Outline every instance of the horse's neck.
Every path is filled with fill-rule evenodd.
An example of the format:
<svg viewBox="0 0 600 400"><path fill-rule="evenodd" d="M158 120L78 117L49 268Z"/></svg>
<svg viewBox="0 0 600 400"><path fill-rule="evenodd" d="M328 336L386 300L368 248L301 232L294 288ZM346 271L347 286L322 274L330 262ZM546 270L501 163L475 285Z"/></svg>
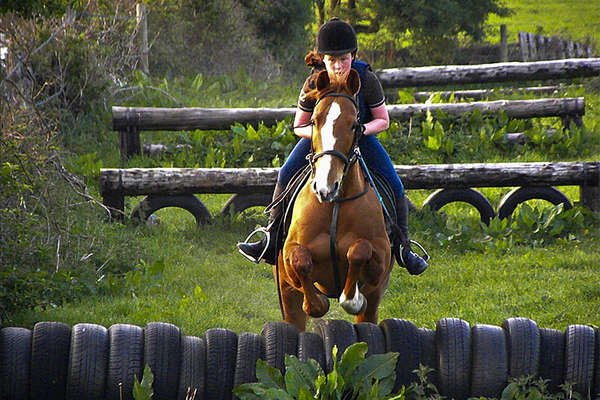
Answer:
<svg viewBox="0 0 600 400"><path fill-rule="evenodd" d="M344 193L344 197L349 197L360 193L364 190L367 183L363 175L362 171L358 162L356 162L351 168L344 179L342 188Z"/></svg>

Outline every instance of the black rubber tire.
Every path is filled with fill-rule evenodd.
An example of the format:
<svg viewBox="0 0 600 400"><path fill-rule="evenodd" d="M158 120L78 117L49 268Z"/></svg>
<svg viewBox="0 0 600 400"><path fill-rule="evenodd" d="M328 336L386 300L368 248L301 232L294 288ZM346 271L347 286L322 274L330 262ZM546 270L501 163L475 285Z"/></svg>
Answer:
<svg viewBox="0 0 600 400"><path fill-rule="evenodd" d="M335 345L337 348L337 360L340 360L345 350L351 345L357 342L357 335L355 330L353 324L345 320L317 320L315 324L315 332L320 335L323 340L325 360L325 372L328 373L332 371L334 362L333 357L332 350Z"/></svg>
<svg viewBox="0 0 600 400"><path fill-rule="evenodd" d="M66 399L73 400L102 399L104 395L104 390L108 360L109 343L108 332L106 328L95 324L81 323L75 325L72 329L66 395Z"/></svg>
<svg viewBox="0 0 600 400"><path fill-rule="evenodd" d="M594 373L595 341L595 334L594 329L588 326L580 325L569 325L565 332L565 364L564 381L573 384L573 389L585 398L591 398L591 395Z"/></svg>
<svg viewBox="0 0 600 400"><path fill-rule="evenodd" d="M505 195L500 202L498 210L498 215L501 220L509 216L514 212L518 205L528 200L537 199L545 200L555 205L563 203L565 210L573 208L569 199L560 191L553 187L520 187L512 190Z"/></svg>
<svg viewBox="0 0 600 400"><path fill-rule="evenodd" d="M297 356L298 336L298 330L291 324L284 322L268 322L262 330L262 334L265 338L265 359L269 365L280 370L282 374L285 374L285 355L288 354Z"/></svg>
<svg viewBox="0 0 600 400"><path fill-rule="evenodd" d="M357 336L357 342L365 342L368 346L368 350L366 356L367 357L374 354L382 354L386 352L385 349L386 344L385 342L385 338L381 329L378 325L372 323L366 322L354 323Z"/></svg>
<svg viewBox="0 0 600 400"><path fill-rule="evenodd" d="M433 384L437 387L438 378L437 367L437 358L435 342L435 331L427 328L417 328L421 352L420 361L419 363L434 370L427 375L428 382Z"/></svg>
<svg viewBox="0 0 600 400"><path fill-rule="evenodd" d="M458 400L466 399L469 395L470 385L470 369L471 331L468 323L458 318L443 318L437 322L436 329L436 348L438 371L438 388L441 395Z"/></svg>
<svg viewBox="0 0 600 400"><path fill-rule="evenodd" d="M133 209L131 216L131 221L136 222L145 221L150 215L159 210L166 207L176 207L184 209L191 213L195 219L198 226L212 222L212 216L206 206L193 194L182 194L180 195L148 195Z"/></svg>
<svg viewBox="0 0 600 400"><path fill-rule="evenodd" d="M29 396L30 359L32 334L30 330L24 328L12 327L0 328L0 399L5 400L27 400Z"/></svg>
<svg viewBox="0 0 600 400"><path fill-rule="evenodd" d="M535 322L529 319L517 317L504 320L502 326L505 330L509 363L509 377L516 378L518 377L538 375L540 351L540 338L538 326Z"/></svg>
<svg viewBox="0 0 600 400"><path fill-rule="evenodd" d="M399 319L384 319L379 325L383 333L385 342L385 352L397 352L399 354L396 366L396 379L393 391L395 393L399 391L403 386L407 388L412 382L418 382L418 377L413 371L419 368L421 361L421 349L418 331L415 325L410 321Z"/></svg>
<svg viewBox="0 0 600 400"><path fill-rule="evenodd" d="M465 202L475 207L478 211L482 222L488 225L490 221L496 215L492 206L486 197L480 192L472 188L460 189L453 189L445 188L434 191L424 202L422 207L429 206L432 210L437 211L447 204L454 202Z"/></svg>
<svg viewBox="0 0 600 400"><path fill-rule="evenodd" d="M298 337L297 356L301 362L307 362L310 358L316 361L324 371L327 365L326 364L323 340L318 334L310 332L299 332Z"/></svg>
<svg viewBox="0 0 600 400"><path fill-rule="evenodd" d="M58 322L39 322L35 324L32 335L31 356L31 368L30 372L31 380L30 397L33 399L44 399L63 400L66 395L66 390L68 371L71 334L71 327L66 324Z"/></svg>
<svg viewBox="0 0 600 400"><path fill-rule="evenodd" d="M225 204L219 213L223 216L227 216L240 213L249 208L259 206L268 206L272 200L272 192L270 193L260 193L238 194L234 194Z"/></svg>
<svg viewBox="0 0 600 400"><path fill-rule="evenodd" d="M538 371L539 377L548 380L548 388L552 394L560 391L559 385L563 384L564 380L565 350L565 332L557 330L545 328L539 328L540 340L540 361Z"/></svg>
<svg viewBox="0 0 600 400"><path fill-rule="evenodd" d="M597 328L595 332L595 344L596 342L595 350L595 358L596 362L595 369L594 383L593 398L597 398L600 394L600 328Z"/></svg>
<svg viewBox="0 0 600 400"><path fill-rule="evenodd" d="M206 345L204 339L193 336L184 336L181 340L181 363L178 390L178 400L184 400L190 398L198 399L203 398L205 389L206 353Z"/></svg>
<svg viewBox="0 0 600 400"><path fill-rule="evenodd" d="M470 396L475 397L487 397L500 398L503 390L506 387L508 379L508 359L506 347L506 339L504 331L501 327L481 324L471 327L472 356L471 390Z"/></svg>
<svg viewBox="0 0 600 400"><path fill-rule="evenodd" d="M257 382L256 373L256 363L258 359L265 360L265 338L261 335L246 332L238 335L238 342L236 364L234 379L234 388L245 383L250 383Z"/></svg>
<svg viewBox="0 0 600 400"><path fill-rule="evenodd" d="M154 392L154 400L171 399L176 398L179 381L179 370L181 362L180 346L181 338L180 328L172 324L160 322L151 322L146 325L144 332L144 363L149 366L154 376L153 388Z"/></svg>
<svg viewBox="0 0 600 400"><path fill-rule="evenodd" d="M205 338L207 353L206 362L205 400L217 400L221 399L228 400L232 398L232 393L236 363L236 357L238 338L236 333L230 330L219 328L213 328L205 331Z"/></svg>
<svg viewBox="0 0 600 400"><path fill-rule="evenodd" d="M141 327L127 324L115 324L110 327L108 331L109 339L109 354L107 379L105 391L107 400L132 400L134 383L135 379L141 381L143 373L144 363L144 331Z"/></svg>

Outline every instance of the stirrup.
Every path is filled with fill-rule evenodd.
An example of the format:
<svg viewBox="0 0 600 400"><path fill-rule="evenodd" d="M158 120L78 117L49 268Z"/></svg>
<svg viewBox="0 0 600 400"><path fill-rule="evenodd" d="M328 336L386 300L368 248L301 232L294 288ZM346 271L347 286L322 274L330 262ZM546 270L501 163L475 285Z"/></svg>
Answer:
<svg viewBox="0 0 600 400"><path fill-rule="evenodd" d="M409 240L409 244L414 244L423 252L423 256L421 258L426 262L428 262L430 258L430 256L429 255L421 244L413 240ZM402 262L403 265L406 265L406 263L403 257L403 251L400 251L400 258ZM400 245L401 247L403 246L401 245Z"/></svg>
<svg viewBox="0 0 600 400"><path fill-rule="evenodd" d="M238 252L249 260L255 263L260 263L266 253L270 243L271 238L270 233L267 229L269 228L259 227L249 234L248 236L242 244L248 244L249 239L253 237L256 233L261 232L265 235L266 239L266 244L263 251L257 259L245 253L238 247Z"/></svg>

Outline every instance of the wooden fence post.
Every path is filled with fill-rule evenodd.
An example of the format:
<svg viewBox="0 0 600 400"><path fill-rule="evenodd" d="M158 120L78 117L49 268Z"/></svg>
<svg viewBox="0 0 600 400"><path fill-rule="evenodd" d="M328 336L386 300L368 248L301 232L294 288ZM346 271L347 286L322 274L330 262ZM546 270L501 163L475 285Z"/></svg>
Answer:
<svg viewBox="0 0 600 400"><path fill-rule="evenodd" d="M598 173L595 181L592 181L585 185L581 185L579 188L580 196L580 203L587 208L593 211L600 212L600 173ZM596 162L596 167L600 166L600 162Z"/></svg>
<svg viewBox="0 0 600 400"><path fill-rule="evenodd" d="M141 61L142 71L147 75L149 75L148 47L148 42L147 21L145 5L141 2L136 4L136 11L137 23L140 30L141 38L141 47L140 51L141 55Z"/></svg>
<svg viewBox="0 0 600 400"><path fill-rule="evenodd" d="M500 27L500 43L499 54L500 62L507 62L508 60L508 54L507 33L507 29L505 24L501 24Z"/></svg>

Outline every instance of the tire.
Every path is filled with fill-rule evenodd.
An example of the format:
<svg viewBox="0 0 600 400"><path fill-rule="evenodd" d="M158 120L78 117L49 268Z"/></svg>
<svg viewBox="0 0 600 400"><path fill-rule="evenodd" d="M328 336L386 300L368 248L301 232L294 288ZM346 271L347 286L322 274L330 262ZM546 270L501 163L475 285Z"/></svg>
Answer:
<svg viewBox="0 0 600 400"><path fill-rule="evenodd" d="M438 381L437 374L438 376L436 362L437 358L435 344L435 330L424 328L417 328L421 352L420 363L421 364L434 370L427 375L428 382L431 383L437 387Z"/></svg>
<svg viewBox="0 0 600 400"><path fill-rule="evenodd" d="M475 397L483 397L500 398L503 390L506 387L508 379L508 363L506 347L506 340L504 331L501 327L481 324L473 326L471 330L472 354L472 358L471 391L470 396Z"/></svg>
<svg viewBox="0 0 600 400"><path fill-rule="evenodd" d="M318 334L310 332L300 332L298 335L298 341L297 356L299 360L306 363L310 358L316 361L324 371L326 367L323 339Z"/></svg>
<svg viewBox="0 0 600 400"><path fill-rule="evenodd" d="M490 220L496 216L493 208L485 196L480 192L472 188L462 189L447 189L439 189L432 193L423 203L423 207L428 206L433 210L437 211L447 204L454 202L465 202L475 207L478 211L482 222L489 224Z"/></svg>
<svg viewBox="0 0 600 400"><path fill-rule="evenodd" d="M469 324L466 322L457 318L445 318L438 321L436 327L436 345L438 372L439 391L441 395L458 400L466 399L469 395L470 385L470 366L471 334Z"/></svg>
<svg viewBox="0 0 600 400"><path fill-rule="evenodd" d="M102 326L94 324L81 323L75 325L72 329L66 395L66 399L73 400L102 399L104 395L104 388L108 363L109 338L107 329Z"/></svg>
<svg viewBox="0 0 600 400"><path fill-rule="evenodd" d="M553 393L558 393L560 389L559 385L563 384L564 380L565 350L565 332L557 330L544 328L539 328L540 338L540 361L538 371L540 378L548 380L548 389Z"/></svg>
<svg viewBox="0 0 600 400"><path fill-rule="evenodd" d="M137 326L124 324L115 324L110 327L108 331L109 339L109 350L108 369L106 387L106 400L133 400L133 389L135 380L141 381L143 373L144 363L144 332L142 328Z"/></svg>
<svg viewBox="0 0 600 400"><path fill-rule="evenodd" d="M595 356L596 364L595 368L594 385L593 397L596 398L600 395L600 328L597 328L595 332L595 344L596 342L595 351Z"/></svg>
<svg viewBox="0 0 600 400"><path fill-rule="evenodd" d="M378 325L372 323L364 322L353 324L356 331L357 337L357 342L365 342L368 346L368 350L366 356L367 357L374 354L382 354L386 352L385 349L386 344L385 342L385 338L381 329Z"/></svg>
<svg viewBox="0 0 600 400"><path fill-rule="evenodd" d="M69 357L71 334L71 327L66 324L58 322L39 322L35 324L32 335L31 358L31 382L30 397L33 399L50 399L61 400L65 398L68 373Z"/></svg>
<svg viewBox="0 0 600 400"><path fill-rule="evenodd" d="M0 329L0 399L5 400L27 400L29 397L30 357L32 334L30 330L24 328L10 327Z"/></svg>
<svg viewBox="0 0 600 400"><path fill-rule="evenodd" d="M180 354L180 344L181 338L180 329L174 325L168 323L156 322L152 322L146 325L144 332L144 361L150 368L154 376L153 388L154 394L153 400L172 399L176 397L179 382Z"/></svg>
<svg viewBox="0 0 600 400"><path fill-rule="evenodd" d="M258 359L265 360L265 338L261 335L246 332L238 335L238 342L236 364L234 379L234 388L242 384L257 382L256 371L256 364Z"/></svg>
<svg viewBox="0 0 600 400"><path fill-rule="evenodd" d="M133 210L131 216L131 220L135 222L145 221L150 215L159 210L166 207L175 207L182 208L188 211L195 217L197 225L203 225L211 222L212 218L210 212L202 202L194 194L183 194L179 195L149 195L142 200Z"/></svg>
<svg viewBox="0 0 600 400"><path fill-rule="evenodd" d="M233 331L221 328L213 328L205 331L206 354L206 364L205 399L210 400L216 400L223 399L228 400L232 398L232 393L234 378L238 337Z"/></svg>
<svg viewBox="0 0 600 400"><path fill-rule="evenodd" d="M284 322L268 322L262 330L262 334L265 338L265 359L269 365L280 370L282 374L285 374L285 354L297 355L298 337L298 331L294 325Z"/></svg>
<svg viewBox="0 0 600 400"><path fill-rule="evenodd" d="M580 325L571 325L566 328L565 337L566 341L565 348L565 382L573 383L573 389L585 398L591 398L592 385L593 381L594 373L595 341L595 334L594 329L588 326Z"/></svg>
<svg viewBox="0 0 600 400"><path fill-rule="evenodd" d="M220 212L221 216L227 216L240 213L249 208L257 206L268 206L272 200L272 193L251 193L249 194L235 194L226 202Z"/></svg>
<svg viewBox="0 0 600 400"><path fill-rule="evenodd" d="M412 382L418 382L418 377L413 371L419 368L421 360L421 350L419 337L417 328L412 322L400 319L385 319L379 324L384 336L385 344L385 352L397 352L399 354L396 366L396 378L393 391L395 393L399 391L403 386L407 388Z"/></svg>
<svg viewBox="0 0 600 400"><path fill-rule="evenodd" d="M553 204L557 205L563 202L565 210L573 208L569 199L561 192L553 187L521 187L512 190L503 197L499 204L498 215L500 219L504 219L512 214L519 204L532 199L540 199L548 201Z"/></svg>
<svg viewBox="0 0 600 400"><path fill-rule="evenodd" d="M502 325L505 331L507 343L507 350L509 362L509 377L516 378L520 377L538 375L540 348L540 339L539 330L535 322L526 318L509 318L504 321Z"/></svg>
<svg viewBox="0 0 600 400"><path fill-rule="evenodd" d="M206 344L204 339L192 336L184 336L181 340L181 360L180 373L177 399L184 400L188 398L203 398L205 389L206 353Z"/></svg>
<svg viewBox="0 0 600 400"><path fill-rule="evenodd" d="M333 347L337 346L337 360L339 361L345 350L351 345L357 342L357 336L353 324L344 320L317 320L315 325L316 333L320 335L323 340L325 359L325 373L332 372L334 363L332 351Z"/></svg>

